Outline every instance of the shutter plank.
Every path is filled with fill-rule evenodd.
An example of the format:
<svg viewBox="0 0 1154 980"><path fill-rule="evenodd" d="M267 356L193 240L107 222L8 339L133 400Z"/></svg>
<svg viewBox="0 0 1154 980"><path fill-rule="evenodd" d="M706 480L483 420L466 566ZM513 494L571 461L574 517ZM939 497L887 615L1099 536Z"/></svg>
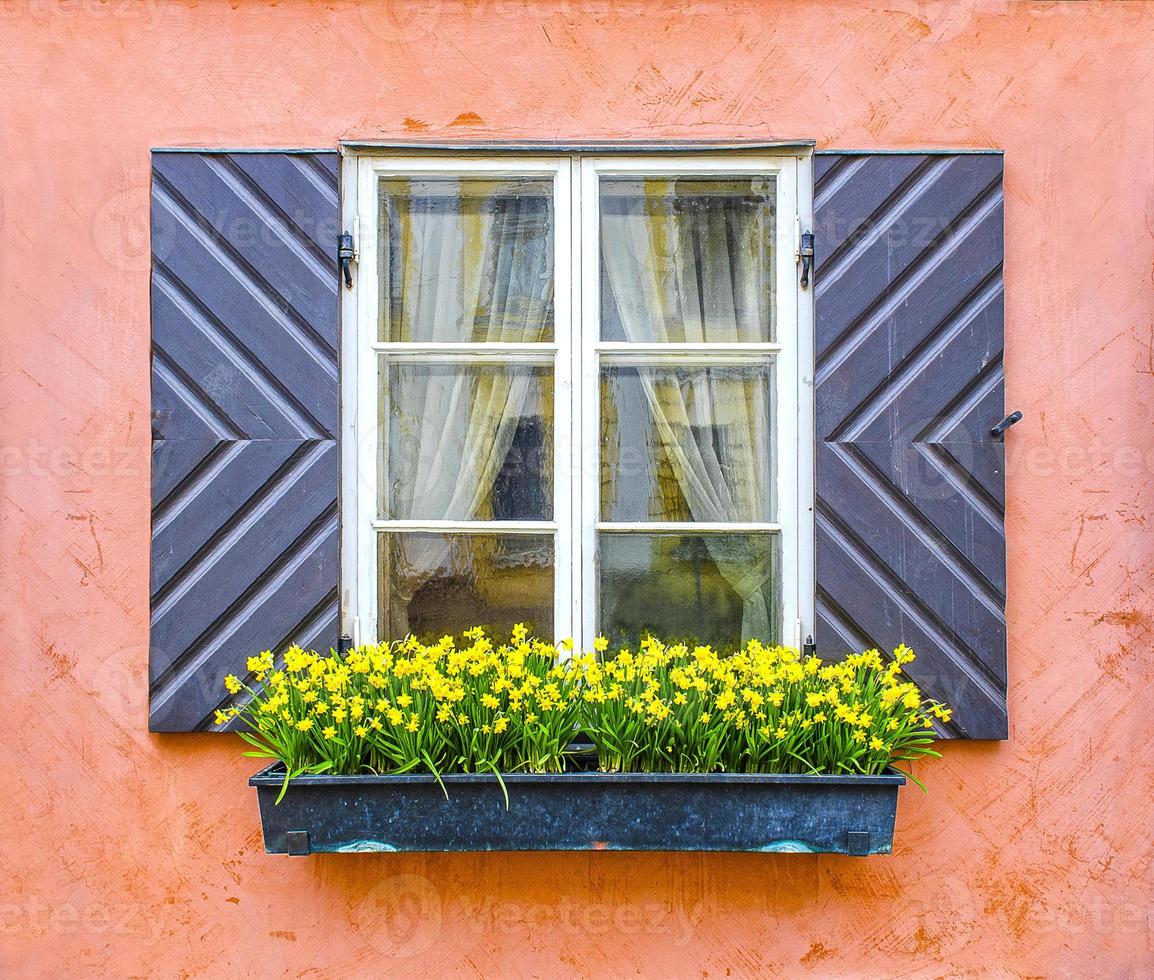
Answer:
<svg viewBox="0 0 1154 980"><path fill-rule="evenodd" d="M997 739L1007 736L1005 595L1004 448L988 431L1003 415L1002 159L999 154L908 154L819 155L815 165L816 337L817 641L824 653L908 643L919 655L910 673L927 692L956 708L947 736Z"/></svg>
<svg viewBox="0 0 1154 980"><path fill-rule="evenodd" d="M193 479L185 479L179 491L153 505L153 594L169 583L197 553L208 547L223 531L227 523L242 520L262 487L272 480L304 443L282 440L278 441L235 441L219 443L213 458L199 461Z"/></svg>
<svg viewBox="0 0 1154 980"><path fill-rule="evenodd" d="M188 731L212 728L212 712L228 699L221 682L227 672L245 676L245 659L265 648L280 649L292 641L324 648L335 645L337 629L338 454L337 323L338 286L335 247L339 218L336 153L155 153L153 160L153 518L150 665L150 730Z"/></svg>

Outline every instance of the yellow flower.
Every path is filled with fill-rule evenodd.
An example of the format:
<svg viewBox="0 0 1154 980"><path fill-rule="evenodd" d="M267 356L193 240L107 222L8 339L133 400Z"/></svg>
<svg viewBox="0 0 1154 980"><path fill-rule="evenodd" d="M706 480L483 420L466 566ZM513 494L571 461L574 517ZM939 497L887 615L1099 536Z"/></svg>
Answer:
<svg viewBox="0 0 1154 980"><path fill-rule="evenodd" d="M596 652L604 652L608 647L608 640L603 636L599 636L595 638L593 645Z"/></svg>
<svg viewBox="0 0 1154 980"><path fill-rule="evenodd" d="M313 726L313 719L309 718L303 718L297 722L295 727L300 731L305 732L309 731Z"/></svg>
<svg viewBox="0 0 1154 980"><path fill-rule="evenodd" d="M387 710L387 720L393 725L398 725L402 723L404 717L402 712L394 707Z"/></svg>
<svg viewBox="0 0 1154 980"><path fill-rule="evenodd" d="M242 685L238 678L234 675L230 674L224 678L224 685L230 694L236 694L240 692Z"/></svg>
<svg viewBox="0 0 1154 980"><path fill-rule="evenodd" d="M408 708L414 702L411 696L407 694L402 694L396 699L398 705L402 708Z"/></svg>
<svg viewBox="0 0 1154 980"><path fill-rule="evenodd" d="M509 718L499 718L494 722L493 730L495 734L501 734L507 730L509 723Z"/></svg>
<svg viewBox="0 0 1154 980"><path fill-rule="evenodd" d="M333 726L328 726L322 730L322 734L325 739L328 740L335 738L336 734L336 728Z"/></svg>
<svg viewBox="0 0 1154 980"><path fill-rule="evenodd" d="M246 666L249 671L255 673L264 673L272 669L273 663L273 656L271 652L267 650L262 652L257 656L247 658Z"/></svg>
<svg viewBox="0 0 1154 980"><path fill-rule="evenodd" d="M363 738L367 736L368 732L368 727L365 725L358 725L354 728L354 732L357 737Z"/></svg>
<svg viewBox="0 0 1154 980"><path fill-rule="evenodd" d="M882 750L884 748L884 744L880 738L875 735L870 741L870 746L871 750L878 751Z"/></svg>
<svg viewBox="0 0 1154 980"><path fill-rule="evenodd" d="M894 660L900 665L912 662L915 658L915 654L904 643L894 650Z"/></svg>
<svg viewBox="0 0 1154 980"><path fill-rule="evenodd" d="M491 710L497 709L499 705L499 700L491 694L485 693L481 699L483 706Z"/></svg>

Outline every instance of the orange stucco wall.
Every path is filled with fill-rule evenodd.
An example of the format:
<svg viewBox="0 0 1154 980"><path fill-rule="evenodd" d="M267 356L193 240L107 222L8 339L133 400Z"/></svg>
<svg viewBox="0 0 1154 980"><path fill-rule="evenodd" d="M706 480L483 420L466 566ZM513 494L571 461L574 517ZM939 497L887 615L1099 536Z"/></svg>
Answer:
<svg viewBox="0 0 1154 980"><path fill-rule="evenodd" d="M716 976L780 972L826 976L980 974L1136 976L1154 972L1151 851L1151 641L1154 636L1154 244L1154 4L739 3L619 0L434 2L389 8L322 1L161 3L157 0L0 0L0 317L0 378L0 606L3 628L4 842L0 849L0 970L7 975L105 972L118 975L593 974ZM904 790L892 858L633 854L266 857L240 745L222 737L146 733L149 411L147 213L150 146L333 146L339 138L694 137L806 137L836 147L1004 147L1006 154L1007 405L1026 414L1009 439L1010 741L952 745L926 774L931 795Z"/></svg>

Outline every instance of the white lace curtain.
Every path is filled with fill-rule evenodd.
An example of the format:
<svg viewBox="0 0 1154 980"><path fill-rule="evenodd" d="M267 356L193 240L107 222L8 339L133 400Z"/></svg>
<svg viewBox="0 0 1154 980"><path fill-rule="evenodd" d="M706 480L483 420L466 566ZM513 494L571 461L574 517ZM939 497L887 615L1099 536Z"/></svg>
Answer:
<svg viewBox="0 0 1154 980"><path fill-rule="evenodd" d="M414 195L393 213L388 232L394 258L382 289L382 308L386 310L384 336L415 341L522 342L548 339L552 326L553 270L549 201L544 196L501 194L464 188L457 194ZM390 380L389 418L382 418L382 432L393 430L393 438L382 439L383 451L393 456L382 461L383 510L394 519L491 520L493 488L536 383L531 368L504 364L420 366L410 363L395 369ZM444 571L469 577L475 573L470 549L452 549L440 538L404 535L401 539L403 572L393 597L403 606L427 580ZM395 628L404 628L402 607L390 611Z"/></svg>
<svg viewBox="0 0 1154 980"><path fill-rule="evenodd" d="M672 181L645 180L645 195L616 196L602 209L602 256L606 277L626 340L633 342L755 342L768 340L772 301L770 293L770 238L762 210L723 197L697 202L676 197ZM658 372L641 368L638 373L660 449L665 454L694 522L770 521L769 463L764 453L773 444L768 431L768 377L753 372L728 380L724 371L701 368ZM766 588L774 572L771 553L762 548L740 547L707 533L704 542L721 575L742 600L742 639L771 637L775 620Z"/></svg>

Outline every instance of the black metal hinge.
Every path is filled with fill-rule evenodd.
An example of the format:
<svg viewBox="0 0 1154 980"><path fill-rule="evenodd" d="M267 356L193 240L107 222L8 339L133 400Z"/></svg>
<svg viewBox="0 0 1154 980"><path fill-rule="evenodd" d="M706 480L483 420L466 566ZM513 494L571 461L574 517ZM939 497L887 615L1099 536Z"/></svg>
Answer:
<svg viewBox="0 0 1154 980"><path fill-rule="evenodd" d="M352 288L353 284L351 269L351 264L355 257L355 247L352 233L344 232L339 237L338 257L341 274L346 288Z"/></svg>
<svg viewBox="0 0 1154 980"><path fill-rule="evenodd" d="M814 259L814 232L805 232L800 235L800 243L798 254L801 265L800 287L804 290L809 287Z"/></svg>

